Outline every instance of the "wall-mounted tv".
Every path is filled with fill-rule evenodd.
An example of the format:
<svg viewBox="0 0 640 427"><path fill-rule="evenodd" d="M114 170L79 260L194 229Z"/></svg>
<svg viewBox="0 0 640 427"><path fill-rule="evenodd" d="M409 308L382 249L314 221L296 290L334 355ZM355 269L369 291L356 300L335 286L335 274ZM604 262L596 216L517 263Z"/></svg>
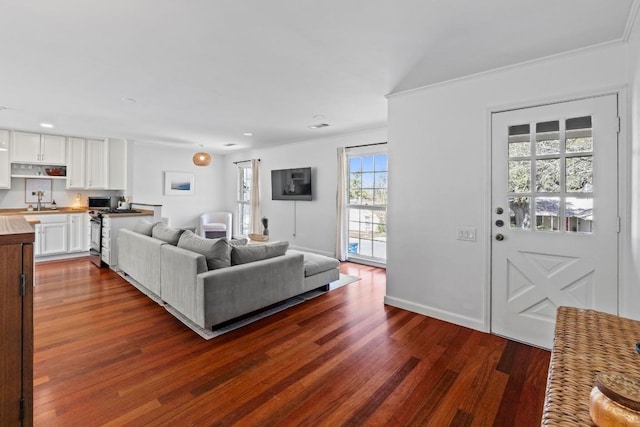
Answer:
<svg viewBox="0 0 640 427"><path fill-rule="evenodd" d="M271 170L272 200L295 200L308 201L312 200L312 190L311 167L276 170Z"/></svg>

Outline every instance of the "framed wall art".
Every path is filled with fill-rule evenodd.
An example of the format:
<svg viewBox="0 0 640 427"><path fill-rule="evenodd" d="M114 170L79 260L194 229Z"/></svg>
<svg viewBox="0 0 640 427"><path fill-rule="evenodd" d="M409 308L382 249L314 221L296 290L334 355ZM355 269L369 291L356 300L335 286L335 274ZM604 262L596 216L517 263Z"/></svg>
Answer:
<svg viewBox="0 0 640 427"><path fill-rule="evenodd" d="M164 182L165 195L179 196L182 195L194 195L195 176L194 173L186 172L177 172L165 171Z"/></svg>

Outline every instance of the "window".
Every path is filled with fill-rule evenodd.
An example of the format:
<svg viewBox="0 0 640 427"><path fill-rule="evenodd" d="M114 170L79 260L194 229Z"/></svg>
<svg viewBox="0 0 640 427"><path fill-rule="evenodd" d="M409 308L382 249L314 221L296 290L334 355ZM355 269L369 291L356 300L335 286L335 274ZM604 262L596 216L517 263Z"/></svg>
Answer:
<svg viewBox="0 0 640 427"><path fill-rule="evenodd" d="M593 166L594 144L592 134L591 116L573 118L513 126L509 126L508 153L509 158L508 175L508 182L510 217L510 228L519 230L553 232L570 232L591 234L594 230L593 215Z"/></svg>
<svg viewBox="0 0 640 427"><path fill-rule="evenodd" d="M386 245L388 160L386 152L382 151L364 153L348 152L348 191L349 195L347 204L348 238L348 257L386 263Z"/></svg>
<svg viewBox="0 0 640 427"><path fill-rule="evenodd" d="M250 162L238 163L238 196L237 200L238 218L238 234L246 236L250 233L251 215L251 192L252 170Z"/></svg>

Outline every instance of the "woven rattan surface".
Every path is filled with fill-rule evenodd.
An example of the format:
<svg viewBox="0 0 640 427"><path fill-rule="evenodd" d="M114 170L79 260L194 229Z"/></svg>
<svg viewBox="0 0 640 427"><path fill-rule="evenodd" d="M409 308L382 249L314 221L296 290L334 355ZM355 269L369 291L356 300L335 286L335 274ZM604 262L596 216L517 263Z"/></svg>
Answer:
<svg viewBox="0 0 640 427"><path fill-rule="evenodd" d="M590 391L594 387L596 374L600 372L621 372L630 377L640 378L640 356L635 349L635 343L640 342L640 322L596 311L566 307L560 307L557 312L554 342L550 362L542 421L542 426L593 426L589 412Z"/></svg>

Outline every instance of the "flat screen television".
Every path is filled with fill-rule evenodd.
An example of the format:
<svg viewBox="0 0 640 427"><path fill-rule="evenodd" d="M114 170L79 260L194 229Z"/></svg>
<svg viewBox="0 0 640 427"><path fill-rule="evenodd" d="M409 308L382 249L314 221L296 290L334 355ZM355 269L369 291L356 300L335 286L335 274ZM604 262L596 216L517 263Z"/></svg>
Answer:
<svg viewBox="0 0 640 427"><path fill-rule="evenodd" d="M295 200L308 201L312 200L312 176L310 167L298 168L276 170L271 170L272 200Z"/></svg>

